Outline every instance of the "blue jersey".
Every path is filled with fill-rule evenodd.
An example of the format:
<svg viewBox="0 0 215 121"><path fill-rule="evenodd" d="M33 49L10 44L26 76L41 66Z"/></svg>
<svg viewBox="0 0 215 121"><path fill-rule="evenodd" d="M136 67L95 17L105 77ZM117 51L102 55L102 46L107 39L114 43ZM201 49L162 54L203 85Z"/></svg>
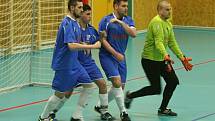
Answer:
<svg viewBox="0 0 215 121"><path fill-rule="evenodd" d="M118 52L124 55L124 54L126 50L129 36L124 29L119 23L111 23L110 20L114 18L116 18L116 17L113 12L112 14L108 15L103 18L99 24L99 32L104 31L104 29L107 33L107 40L112 47ZM123 17L122 21L128 25L130 27L134 27L134 23L130 16L126 16L124 17ZM100 52L100 54L107 54L110 53L106 51L105 48L101 47Z"/></svg>
<svg viewBox="0 0 215 121"><path fill-rule="evenodd" d="M99 35L97 31L94 27L89 24L88 23L87 28L83 29L82 27L82 34L81 36L82 40L81 38L82 42L83 42L87 44L93 44L99 40ZM81 51L79 51L79 53L78 58L80 62L83 66L83 64L88 64L92 61L95 61L92 59L91 50L90 53L86 53L86 51L84 50Z"/></svg>
<svg viewBox="0 0 215 121"><path fill-rule="evenodd" d="M56 42L53 55L52 64L52 69L55 70L72 70L78 68L80 64L78 60L78 51L76 50L70 50L68 46L68 43L79 43L81 39L81 30L79 25L77 21L74 19L68 16L64 18L59 28L56 40Z"/></svg>

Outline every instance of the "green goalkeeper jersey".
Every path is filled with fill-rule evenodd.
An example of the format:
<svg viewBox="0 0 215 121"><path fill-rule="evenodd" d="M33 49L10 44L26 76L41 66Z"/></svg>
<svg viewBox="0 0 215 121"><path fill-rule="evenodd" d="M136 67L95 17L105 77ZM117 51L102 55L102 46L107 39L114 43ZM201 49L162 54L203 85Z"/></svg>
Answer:
<svg viewBox="0 0 215 121"><path fill-rule="evenodd" d="M170 21L169 20L165 21L161 19L159 15L158 15L154 17L149 24L145 42L142 54L142 58L143 58L156 61L162 61L164 60L164 56L168 54L166 48L169 47L172 51L178 58L182 58L183 56L183 54L180 49L175 39L175 38L172 25Z"/></svg>

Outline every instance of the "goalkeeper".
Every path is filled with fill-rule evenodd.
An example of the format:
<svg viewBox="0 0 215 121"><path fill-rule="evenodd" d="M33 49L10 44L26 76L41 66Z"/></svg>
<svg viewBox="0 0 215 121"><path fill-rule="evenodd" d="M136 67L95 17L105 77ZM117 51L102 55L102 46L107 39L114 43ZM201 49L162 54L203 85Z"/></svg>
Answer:
<svg viewBox="0 0 215 121"><path fill-rule="evenodd" d="M188 62L192 60L191 58L186 58L182 52L181 51L175 39L172 25L170 21L169 20L171 13L171 7L170 3L165 0L160 0L158 3L157 7L158 15L153 18L149 24L148 28L148 32L146 36L146 39L144 47L142 54L142 61L141 59L142 66L147 77L150 83L150 86L143 87L142 89L136 91L131 93L128 91L126 94L125 100L125 104L126 108L130 108L131 103L134 98L146 96L151 95L161 94L161 84L160 79L161 75L165 80L166 84L163 94L163 98L160 106L158 110L158 115L173 116L177 116L177 113L173 112L172 110L167 108L167 106L172 96L174 91L179 83L178 77L177 76L174 70L171 65L173 62L167 52L167 47L169 47L173 52L181 61L185 69L188 71L192 70L193 65Z"/></svg>

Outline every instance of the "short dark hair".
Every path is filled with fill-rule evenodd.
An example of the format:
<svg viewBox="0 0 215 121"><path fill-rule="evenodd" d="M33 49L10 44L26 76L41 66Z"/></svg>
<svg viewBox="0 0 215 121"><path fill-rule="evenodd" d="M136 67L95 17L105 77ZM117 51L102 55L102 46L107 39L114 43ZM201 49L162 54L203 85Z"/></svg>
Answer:
<svg viewBox="0 0 215 121"><path fill-rule="evenodd" d="M91 11L91 7L87 4L84 4L83 7L83 11Z"/></svg>
<svg viewBox="0 0 215 121"><path fill-rule="evenodd" d="M77 2L82 2L82 0L69 0L68 3L68 10L70 10L70 6L76 6L77 4Z"/></svg>
<svg viewBox="0 0 215 121"><path fill-rule="evenodd" d="M121 1L128 2L128 0L114 0L113 3L114 6L115 4L119 5Z"/></svg>

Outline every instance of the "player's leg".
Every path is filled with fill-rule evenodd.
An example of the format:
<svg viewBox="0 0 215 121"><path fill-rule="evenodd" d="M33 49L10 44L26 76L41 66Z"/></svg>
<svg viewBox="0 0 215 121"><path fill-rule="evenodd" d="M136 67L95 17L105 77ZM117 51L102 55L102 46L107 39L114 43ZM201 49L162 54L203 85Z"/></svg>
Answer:
<svg viewBox="0 0 215 121"><path fill-rule="evenodd" d="M50 117L50 114L56 107L63 99L64 97L64 93L62 93L57 91L54 93L55 94L50 97L49 98L45 107L40 117L39 116L39 120L52 118L53 120L54 118L55 117Z"/></svg>
<svg viewBox="0 0 215 121"><path fill-rule="evenodd" d="M115 66L113 62L112 63L112 59L106 55L101 54L99 55L100 63L101 65L103 70L104 70L106 77L109 78L111 74L109 72L110 70L114 70L109 68L110 66L111 68ZM110 103L113 99L114 101L113 88L114 87L111 87L108 92L108 103ZM101 113L100 108L101 103L100 100L99 100L97 104L94 108L95 111L99 113Z"/></svg>
<svg viewBox="0 0 215 121"><path fill-rule="evenodd" d="M160 107L158 111L158 114L161 115L176 116L177 116L177 113L173 112L172 110L167 108L169 102L172 96L174 91L179 83L178 77L177 76L174 70L174 69L170 72L166 71L165 66L165 64L163 64L163 68L162 75L166 83L166 85L164 89L162 102Z"/></svg>
<svg viewBox="0 0 215 121"><path fill-rule="evenodd" d="M103 70L104 70L106 76L109 80L109 77L112 77L110 76L114 74L111 74L112 69L113 70L117 70L115 68L117 65L118 64L113 62L113 58L111 58L106 55L99 54L101 55L99 55L100 63L101 65ZM111 87L108 92L108 103L110 103L113 99L114 101L113 88L114 87ZM100 105L100 101L98 101L97 107L101 106ZM113 73L118 73L116 72L115 72Z"/></svg>
<svg viewBox="0 0 215 121"><path fill-rule="evenodd" d="M127 68L126 61L121 61L123 62L118 63L118 70L120 75L121 83L121 87L123 91L124 89L126 84L127 72ZM121 102L120 101L118 105L121 106L121 112L120 116L122 121L130 121L131 120L125 108L124 101L124 91L122 92L123 96L123 102ZM121 103L122 103L124 104L122 105Z"/></svg>
<svg viewBox="0 0 215 121"><path fill-rule="evenodd" d="M101 115L101 119L104 120L111 120L113 119L112 115L108 112L108 100L107 87L106 82L103 78L103 76L101 72L95 63L95 61L91 61L86 64L83 64L83 66L87 72L93 82L95 82L99 89L99 97L101 104L101 106L99 106L99 110L98 111Z"/></svg>
<svg viewBox="0 0 215 121"><path fill-rule="evenodd" d="M126 93L125 100L125 104L126 108L130 108L131 103L134 98L135 98L151 95L160 94L161 92L161 86L160 77L161 73L160 68L160 64L163 62L157 62L145 59L142 59L141 61L143 69L150 83L150 86L147 86L140 89L131 93L129 92Z"/></svg>
<svg viewBox="0 0 215 121"><path fill-rule="evenodd" d="M114 97L111 99L115 99L118 107L120 111L120 114L124 114L120 116L122 120L123 121L130 121L130 119L125 108L124 103L124 92L123 94L121 79L119 71L119 67L120 63L113 58L106 55L99 54L100 60L100 62L103 69L107 77L111 82L112 83L112 87L109 94L112 94L107 98L111 97L109 98Z"/></svg>
<svg viewBox="0 0 215 121"><path fill-rule="evenodd" d="M53 118L55 117L50 117L50 113L54 110L55 110L58 105L63 101L64 101L65 97L65 92L67 92L72 89L75 84L70 80L72 79L67 77L72 77L70 76L74 74L73 73L69 71L65 71L59 70L61 71L56 71L55 74L52 84L52 88L55 90L56 90L54 95L51 96L48 101L40 117L40 119L51 118L55 119Z"/></svg>
<svg viewBox="0 0 215 121"><path fill-rule="evenodd" d="M49 115L49 117L52 117L50 118L55 119L57 111L58 112L64 105L66 101L67 103L67 101L71 96L73 92L73 89L71 89L71 91L65 93L65 96L56 107Z"/></svg>
<svg viewBox="0 0 215 121"><path fill-rule="evenodd" d="M98 108L97 111L98 112L101 114L101 120L108 120L108 121L116 119L108 112L108 98L107 87L106 83L104 79L98 79L100 80L96 80L95 82L99 89L99 93L100 105L101 106L97 107ZM96 110L96 106L95 109Z"/></svg>
<svg viewBox="0 0 215 121"><path fill-rule="evenodd" d="M91 95L94 91L93 86L93 84L88 74L84 68L81 68L80 72L77 75L79 76L78 81L81 85L82 83L83 88L80 95L76 109L72 116L71 121L74 121L78 120L83 121L83 113L82 113L88 102L88 100Z"/></svg>

